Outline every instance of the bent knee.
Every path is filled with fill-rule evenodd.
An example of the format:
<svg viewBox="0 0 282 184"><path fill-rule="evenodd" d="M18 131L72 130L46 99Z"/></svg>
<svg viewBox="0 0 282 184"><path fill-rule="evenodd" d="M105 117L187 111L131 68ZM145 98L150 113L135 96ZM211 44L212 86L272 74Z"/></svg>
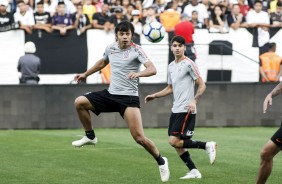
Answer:
<svg viewBox="0 0 282 184"><path fill-rule="evenodd" d="M273 159L273 156L270 151L268 151L264 149L262 151L261 149L260 156L261 160L269 161Z"/></svg>
<svg viewBox="0 0 282 184"><path fill-rule="evenodd" d="M180 139L179 139L176 137L171 137L169 140L169 144L173 147L178 148L182 147Z"/></svg>
<svg viewBox="0 0 282 184"><path fill-rule="evenodd" d="M139 136L134 136L134 140L137 141L135 142L141 145L144 145L146 141L146 138L143 136L137 135Z"/></svg>
<svg viewBox="0 0 282 184"><path fill-rule="evenodd" d="M79 109L90 109L92 106L88 99L87 98L83 96L80 96L76 98L74 102L76 108Z"/></svg>

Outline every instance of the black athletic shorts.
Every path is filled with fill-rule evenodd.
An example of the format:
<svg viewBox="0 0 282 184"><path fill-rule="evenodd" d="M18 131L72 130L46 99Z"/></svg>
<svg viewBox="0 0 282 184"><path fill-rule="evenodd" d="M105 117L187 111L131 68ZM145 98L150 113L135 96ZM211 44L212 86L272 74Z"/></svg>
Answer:
<svg viewBox="0 0 282 184"><path fill-rule="evenodd" d="M274 134L271 138L272 141L281 149L282 149L282 122L280 127Z"/></svg>
<svg viewBox="0 0 282 184"><path fill-rule="evenodd" d="M196 114L186 113L172 113L170 118L170 122L168 130L168 135L170 136L174 136L178 137L182 139L191 139L194 133L195 122L196 118Z"/></svg>
<svg viewBox="0 0 282 184"><path fill-rule="evenodd" d="M104 89L106 90L95 92L90 92L83 95L90 101L90 103L93 105L94 109L92 112L98 115L102 112L119 112L122 118L127 107L135 107L140 108L140 103L139 98L138 96L118 95L113 95L109 93L107 89Z"/></svg>

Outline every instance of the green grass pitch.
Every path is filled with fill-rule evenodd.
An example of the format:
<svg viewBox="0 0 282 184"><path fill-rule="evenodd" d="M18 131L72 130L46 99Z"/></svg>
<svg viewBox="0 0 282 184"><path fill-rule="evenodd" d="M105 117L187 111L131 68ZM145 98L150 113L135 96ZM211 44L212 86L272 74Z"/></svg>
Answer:
<svg viewBox="0 0 282 184"><path fill-rule="evenodd" d="M75 148L70 145L72 141L80 138L83 133L83 129L77 129L73 130L0 130L0 184L115 184L152 184L161 183L157 165L153 158L140 146L136 144L131 137L128 129L96 129L95 132L98 138L98 144L95 146L85 146L82 148ZM203 141L212 140L218 142L218 151L216 163L210 166L207 154L202 150L191 150L192 159L204 177L199 180L179 180L188 170L177 155L173 148L168 145L167 129L145 129L146 136L153 140L160 150L163 156L168 157L171 174L170 179L168 183L215 184L254 184L259 165L259 154L262 147L269 139L271 135L275 132L277 128L196 128L194 139ZM268 182L270 184L281 184L282 180L282 160L280 152L274 160L274 166L272 174Z"/></svg>

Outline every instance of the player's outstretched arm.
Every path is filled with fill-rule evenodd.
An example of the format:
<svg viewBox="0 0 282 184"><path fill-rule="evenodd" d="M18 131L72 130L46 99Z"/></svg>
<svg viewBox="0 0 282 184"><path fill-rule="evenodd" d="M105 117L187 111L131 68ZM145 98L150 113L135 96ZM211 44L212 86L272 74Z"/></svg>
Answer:
<svg viewBox="0 0 282 184"><path fill-rule="evenodd" d="M282 93L282 82L280 82L266 97L263 104L263 113L266 113L266 111L268 107L268 105L272 105L272 98Z"/></svg>
<svg viewBox="0 0 282 184"><path fill-rule="evenodd" d="M172 93L173 92L172 87L173 86L169 84L167 87L160 91L150 95L147 95L145 98L145 103L146 103L155 99L156 98L158 98L166 96Z"/></svg>
<svg viewBox="0 0 282 184"><path fill-rule="evenodd" d="M85 72L80 74L77 74L74 78L75 81L80 82L87 78L90 75L98 71L99 71L105 67L108 63L108 61L105 61L103 58L99 60L95 63L95 65L93 66Z"/></svg>

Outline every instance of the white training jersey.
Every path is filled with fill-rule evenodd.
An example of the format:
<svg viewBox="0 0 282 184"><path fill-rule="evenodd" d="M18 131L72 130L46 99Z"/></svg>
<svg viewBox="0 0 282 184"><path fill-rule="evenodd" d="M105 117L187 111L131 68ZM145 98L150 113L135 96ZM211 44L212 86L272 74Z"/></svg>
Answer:
<svg viewBox="0 0 282 184"><path fill-rule="evenodd" d="M138 72L141 64L145 64L149 60L148 58L140 46L132 43L129 48L125 49L120 49L117 42L108 45L106 49L103 58L105 61L109 61L110 66L111 70L111 81L108 90L110 94L123 95L138 96L138 79L129 79L127 75L131 72Z"/></svg>
<svg viewBox="0 0 282 184"><path fill-rule="evenodd" d="M197 80L200 76L199 71L196 65L192 60L187 57L185 57L185 59L177 63L174 61L169 64L168 69L168 84L172 85L173 91L173 103L172 112L175 113L179 113L186 112L188 111L187 106L194 98L195 80ZM196 114L196 109L195 112Z"/></svg>

